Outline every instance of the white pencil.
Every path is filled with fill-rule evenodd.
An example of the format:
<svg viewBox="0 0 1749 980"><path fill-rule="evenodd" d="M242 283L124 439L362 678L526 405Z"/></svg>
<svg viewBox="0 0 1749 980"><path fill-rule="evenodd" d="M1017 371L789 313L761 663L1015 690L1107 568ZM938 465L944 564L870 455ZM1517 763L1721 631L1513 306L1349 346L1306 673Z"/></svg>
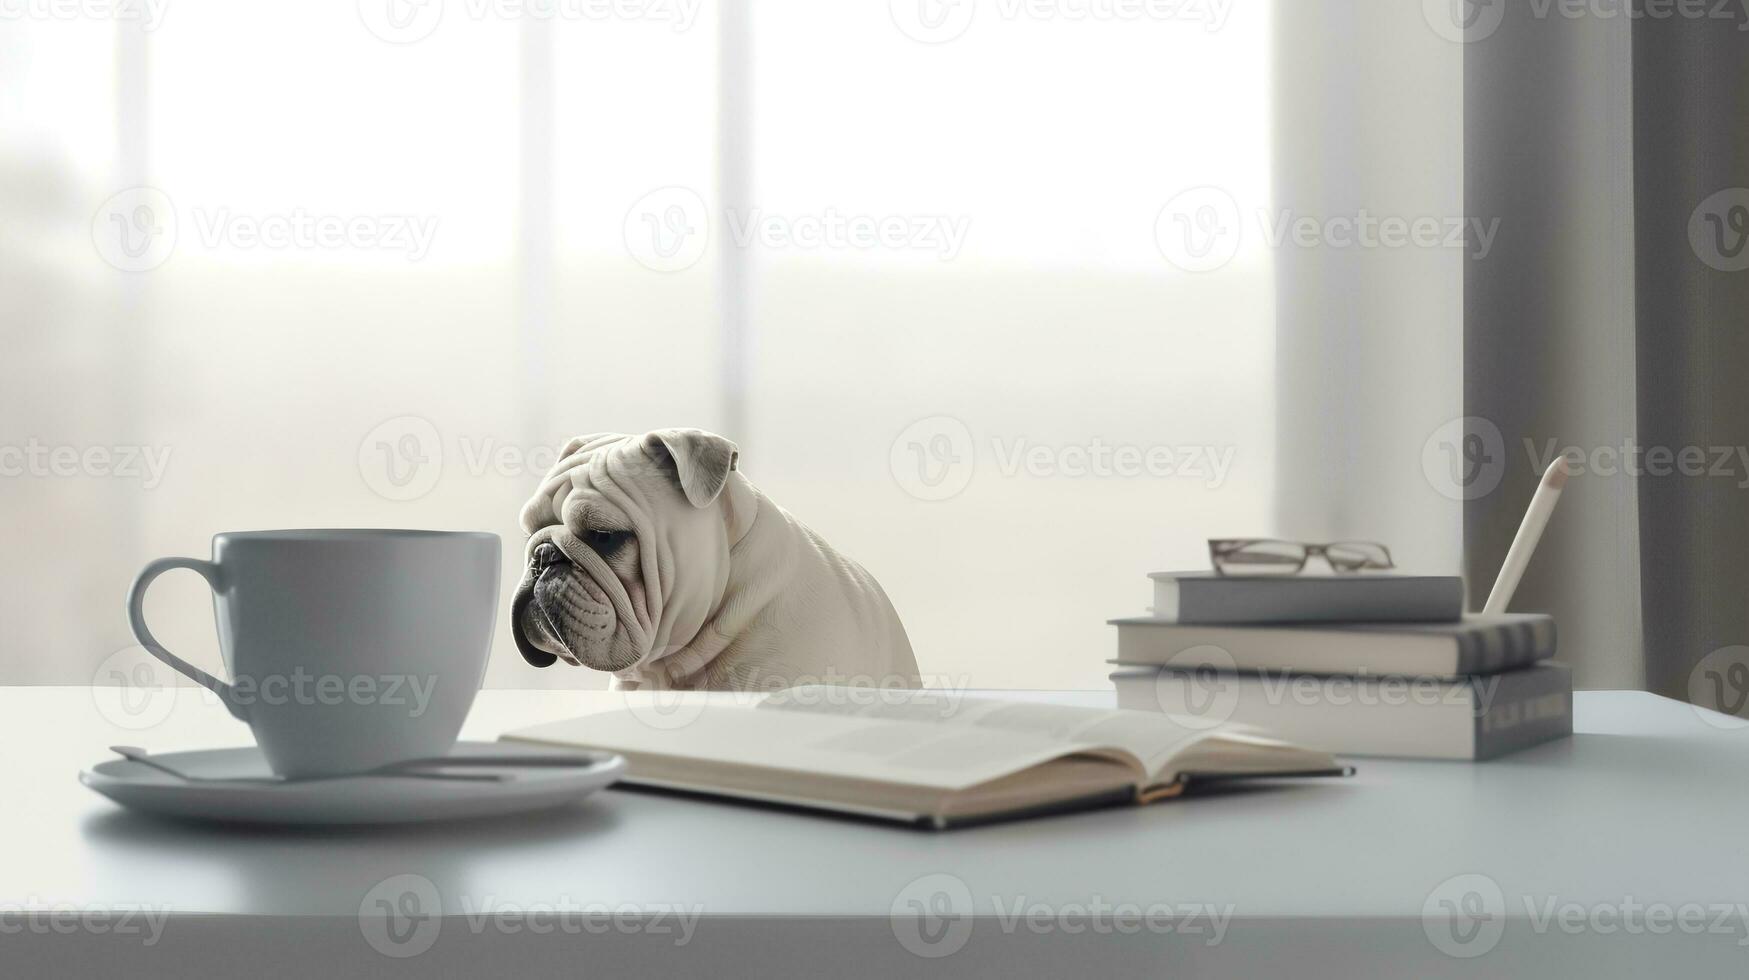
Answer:
<svg viewBox="0 0 1749 980"><path fill-rule="evenodd" d="M1505 612L1528 565L1571 472L1566 456L1560 456L1549 466L1542 479L1511 545L1484 608L1483 613L1500 613Z"/></svg>

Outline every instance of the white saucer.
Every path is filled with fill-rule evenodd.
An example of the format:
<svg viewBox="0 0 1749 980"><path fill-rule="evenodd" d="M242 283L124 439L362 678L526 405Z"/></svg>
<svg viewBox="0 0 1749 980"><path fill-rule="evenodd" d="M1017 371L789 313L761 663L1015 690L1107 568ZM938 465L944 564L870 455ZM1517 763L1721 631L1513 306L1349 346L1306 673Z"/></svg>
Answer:
<svg viewBox="0 0 1749 980"><path fill-rule="evenodd" d="M462 741L449 753L457 759L456 772L504 772L509 779L489 782L383 776L362 776L278 783L244 782L190 782L138 762L115 758L80 772L80 782L123 806L164 816L189 819L287 825L389 824L495 816L556 806L573 801L614 782L624 772L625 761L618 755L550 750L556 756L585 756L591 761L581 766L500 766L467 768L465 759L508 754L527 755L540 747ZM219 779L261 778L273 775L258 747L161 754L151 758L191 776Z"/></svg>

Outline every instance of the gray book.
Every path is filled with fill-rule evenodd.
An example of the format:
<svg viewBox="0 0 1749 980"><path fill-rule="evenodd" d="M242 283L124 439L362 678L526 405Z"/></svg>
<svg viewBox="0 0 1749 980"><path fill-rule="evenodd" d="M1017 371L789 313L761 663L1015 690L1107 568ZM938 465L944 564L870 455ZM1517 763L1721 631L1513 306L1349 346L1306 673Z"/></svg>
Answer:
<svg viewBox="0 0 1749 980"><path fill-rule="evenodd" d="M1496 673L1528 666L1553 656L1556 649L1555 621L1546 614L1474 614L1454 623L1346 623L1342 624L1211 626L1186 625L1149 618L1113 620L1118 629L1117 664L1171 667L1182 669L1208 668L1220 671L1290 671L1325 674L1368 674L1452 678L1467 675Z"/></svg>
<svg viewBox="0 0 1749 980"><path fill-rule="evenodd" d="M1464 611L1464 585L1460 576L1367 575L1222 576L1210 571L1154 573L1154 615L1160 619L1188 625L1323 622L1421 622L1458 620Z"/></svg>
<svg viewBox="0 0 1749 980"><path fill-rule="evenodd" d="M1112 674L1119 708L1160 712L1215 723L1252 725L1275 737L1337 755L1388 756L1433 759L1484 760L1572 734L1572 688L1569 667L1549 662L1517 671L1445 681L1384 677L1344 677L1288 674L1246 675L1144 668L1124 668Z"/></svg>

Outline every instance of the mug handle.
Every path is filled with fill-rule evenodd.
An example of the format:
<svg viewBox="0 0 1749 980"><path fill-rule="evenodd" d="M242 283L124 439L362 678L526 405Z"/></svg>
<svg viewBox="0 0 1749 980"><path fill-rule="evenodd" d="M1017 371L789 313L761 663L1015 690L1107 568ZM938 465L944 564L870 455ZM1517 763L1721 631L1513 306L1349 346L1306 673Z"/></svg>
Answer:
<svg viewBox="0 0 1749 980"><path fill-rule="evenodd" d="M231 686L173 654L157 641L146 624L143 611L145 595L151 583L162 573L175 569L190 569L201 575L214 591L222 589L222 571L214 562L190 558L162 558L149 563L135 579L128 597L128 611L132 631L145 649L167 665L211 690L237 719L247 721Z"/></svg>

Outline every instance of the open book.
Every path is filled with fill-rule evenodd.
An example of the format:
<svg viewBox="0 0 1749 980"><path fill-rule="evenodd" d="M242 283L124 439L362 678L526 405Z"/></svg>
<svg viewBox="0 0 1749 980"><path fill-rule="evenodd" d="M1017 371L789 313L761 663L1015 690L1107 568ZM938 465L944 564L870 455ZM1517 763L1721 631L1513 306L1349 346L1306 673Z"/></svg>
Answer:
<svg viewBox="0 0 1749 980"><path fill-rule="evenodd" d="M1198 783L1244 778L1339 775L1348 771L1331 757L1233 726L1201 731L1169 715L1026 702L963 698L951 693L803 686L772 695L753 707L714 703L657 718L651 711L618 710L512 731L504 739L616 752L627 758L627 783L831 810L938 827L1114 802L1145 803L1179 794Z"/></svg>

